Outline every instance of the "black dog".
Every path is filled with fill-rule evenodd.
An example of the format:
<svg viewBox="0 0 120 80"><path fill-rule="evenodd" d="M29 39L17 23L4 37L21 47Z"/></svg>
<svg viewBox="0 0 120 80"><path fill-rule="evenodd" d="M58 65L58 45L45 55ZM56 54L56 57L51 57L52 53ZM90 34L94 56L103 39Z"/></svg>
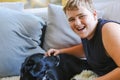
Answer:
<svg viewBox="0 0 120 80"><path fill-rule="evenodd" d="M54 56L44 57L44 55L39 53L35 54L34 54L26 58L25 62L22 64L21 71L20 80L69 80L75 75L79 73L84 69L88 68L88 66L85 67L83 66L87 64L86 61L83 61L73 56L62 54L64 55Z"/></svg>
<svg viewBox="0 0 120 80"><path fill-rule="evenodd" d="M21 75L20 80L58 80L59 77L58 76L56 70L57 65L58 67L59 61L59 57L58 56L44 57L44 55L39 53L37 54L32 55L28 57L27 57L25 61L22 65L21 71Z"/></svg>

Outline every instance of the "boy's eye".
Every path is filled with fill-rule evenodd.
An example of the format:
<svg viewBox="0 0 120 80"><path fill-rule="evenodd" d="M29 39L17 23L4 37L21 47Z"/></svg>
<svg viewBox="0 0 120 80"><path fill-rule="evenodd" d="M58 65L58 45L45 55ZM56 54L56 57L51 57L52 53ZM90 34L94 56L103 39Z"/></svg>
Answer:
<svg viewBox="0 0 120 80"><path fill-rule="evenodd" d="M87 15L80 15L79 18L80 19L85 17Z"/></svg>
<svg viewBox="0 0 120 80"><path fill-rule="evenodd" d="M77 16L78 19L82 19L85 18L86 15L81 15ZM74 22L75 20L75 18L72 18L72 17L67 20L70 22Z"/></svg>
<svg viewBox="0 0 120 80"><path fill-rule="evenodd" d="M71 22L75 20L74 18L67 19L69 20L67 21Z"/></svg>

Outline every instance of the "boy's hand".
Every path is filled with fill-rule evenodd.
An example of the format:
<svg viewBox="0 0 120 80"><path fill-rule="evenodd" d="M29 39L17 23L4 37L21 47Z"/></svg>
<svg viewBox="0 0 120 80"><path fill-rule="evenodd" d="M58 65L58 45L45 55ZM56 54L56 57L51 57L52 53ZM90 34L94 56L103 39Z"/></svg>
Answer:
<svg viewBox="0 0 120 80"><path fill-rule="evenodd" d="M59 54L60 54L60 50L56 49L49 49L45 54L45 56L53 56L51 55L55 56Z"/></svg>

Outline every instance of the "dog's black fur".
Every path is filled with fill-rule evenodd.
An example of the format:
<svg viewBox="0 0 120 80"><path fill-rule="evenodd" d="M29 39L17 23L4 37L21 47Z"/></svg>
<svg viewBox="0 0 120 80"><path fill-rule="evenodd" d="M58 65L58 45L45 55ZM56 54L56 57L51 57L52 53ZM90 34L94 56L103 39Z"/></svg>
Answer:
<svg viewBox="0 0 120 80"><path fill-rule="evenodd" d="M21 71L20 80L69 80L75 75L79 73L84 69L88 69L89 67L87 65L86 61L83 61L73 56L63 54L63 55L54 56L44 57L44 55L39 53L35 54L34 54L26 58L25 62L22 64Z"/></svg>
<svg viewBox="0 0 120 80"><path fill-rule="evenodd" d="M25 61L22 65L21 71L21 75L20 80L59 80L56 78L59 78L56 71L56 67L58 66L59 62L59 58L56 56L46 57L45 58L43 54L38 53L38 54L31 55L30 57L27 57Z"/></svg>

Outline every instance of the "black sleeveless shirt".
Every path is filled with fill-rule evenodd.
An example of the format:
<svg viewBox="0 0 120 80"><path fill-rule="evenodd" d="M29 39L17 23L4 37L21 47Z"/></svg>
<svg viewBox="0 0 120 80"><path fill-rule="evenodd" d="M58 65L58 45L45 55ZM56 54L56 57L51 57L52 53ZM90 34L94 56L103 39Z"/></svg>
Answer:
<svg viewBox="0 0 120 80"><path fill-rule="evenodd" d="M104 19L99 19L98 22L96 29L95 34L92 39L88 40L86 39L82 39L83 46L85 51L85 53L87 60L93 71L99 75L100 76L101 76L111 71L117 67L117 66L113 60L108 56L105 49L103 45L102 38L102 31L101 33L103 25L108 22L112 22L114 21L102 20Z"/></svg>

